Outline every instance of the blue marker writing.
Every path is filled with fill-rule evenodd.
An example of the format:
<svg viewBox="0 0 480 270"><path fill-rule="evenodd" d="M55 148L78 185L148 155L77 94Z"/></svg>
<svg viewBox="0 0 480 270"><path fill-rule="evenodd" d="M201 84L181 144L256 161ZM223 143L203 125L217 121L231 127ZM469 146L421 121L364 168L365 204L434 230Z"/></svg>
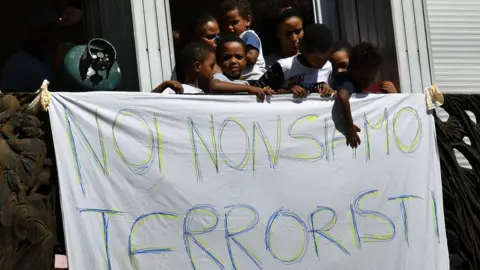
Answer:
<svg viewBox="0 0 480 270"><path fill-rule="evenodd" d="M138 254L159 254L171 251L171 248L155 248L135 249L133 246L133 241L136 230L138 229L140 225L146 223L147 219L154 218L171 219L175 219L179 217L176 214L167 212L158 212L154 213L150 213L139 216L132 225L128 239L128 247L130 262L134 270L136 270L137 266L134 257Z"/></svg>
<svg viewBox="0 0 480 270"><path fill-rule="evenodd" d="M215 262L220 269L224 269L225 267L223 263L206 247L204 242L200 240L198 236L204 234L214 231L218 225L219 215L213 206L207 205L197 205L187 211L184 221L183 228L183 235L185 247L190 261L193 269L197 269L196 264L191 252L190 241L192 240L194 244L198 246L205 254ZM191 225L194 220L197 213L201 213L204 217L207 215L214 218L213 224L206 225L200 230L195 231L191 229Z"/></svg>
<svg viewBox="0 0 480 270"><path fill-rule="evenodd" d="M270 218L267 224L265 235L265 242L266 248L273 256L276 259L287 265L294 264L300 262L302 259L308 246L308 239L307 232L308 234L308 229L304 221L295 213L288 210L281 208L274 213ZM275 221L281 217L286 217L293 218L300 226L304 234L303 240L303 244L301 248L295 255L288 259L283 259L276 253L271 244L271 239L272 235L271 230Z"/></svg>
<svg viewBox="0 0 480 270"><path fill-rule="evenodd" d="M233 269L236 270L237 268L234 257L232 253L232 247L231 242L235 243L242 251L257 267L257 268L262 269L260 259L251 251L235 237L245 233L246 233L253 229L258 223L259 219L259 215L257 211L252 207L248 205L235 205L224 207L229 210L225 215L224 225L225 227L225 235L227 246L228 251ZM233 231L230 229L231 225L229 225L229 217L234 210L247 210L251 212L253 216L251 222L247 226L242 228L239 230Z"/></svg>
<svg viewBox="0 0 480 270"><path fill-rule="evenodd" d="M335 225L337 221L337 214L332 208L320 206L315 211L311 213L309 218L311 227L311 231L314 242L315 250L318 259L319 257L319 245L316 234L321 236L337 246L341 251L347 255L351 255L341 242L335 239L329 232ZM332 216L330 221L320 229L315 229L314 220L315 215L325 211L332 212Z"/></svg>
<svg viewBox="0 0 480 270"><path fill-rule="evenodd" d="M124 213L122 212L113 210L99 209L79 209L77 210L81 213L87 212L100 213L102 217L102 235L103 233L105 251L107 268L110 270L112 269L110 257L110 255L108 243L108 238L109 234L108 233L109 219L108 215L121 215Z"/></svg>
<svg viewBox="0 0 480 270"><path fill-rule="evenodd" d="M382 213L375 211L361 209L360 205L361 201L367 196L372 195L377 195L379 190L367 190L357 195L354 200L350 207L351 212L352 222L356 243L357 248L361 249L361 242L381 242L390 241L394 239L396 234L396 230L395 226L393 222L389 217ZM380 219L386 221L390 225L392 230L384 235L378 235L370 234L360 235L356 219L356 215L366 218L373 218Z"/></svg>
<svg viewBox="0 0 480 270"><path fill-rule="evenodd" d="M405 202L406 200L417 199L422 199L422 198L417 196L411 195L403 195L401 196L388 198L389 201L393 201L400 200L400 205L403 222L404 225L405 241L409 247L409 239L408 220L408 215L406 209Z"/></svg>
<svg viewBox="0 0 480 270"><path fill-rule="evenodd" d="M432 200L432 207L433 221L434 225L435 235L437 239L437 243L440 244L439 230L438 219L437 203L436 202L435 194L432 190L431 192Z"/></svg>

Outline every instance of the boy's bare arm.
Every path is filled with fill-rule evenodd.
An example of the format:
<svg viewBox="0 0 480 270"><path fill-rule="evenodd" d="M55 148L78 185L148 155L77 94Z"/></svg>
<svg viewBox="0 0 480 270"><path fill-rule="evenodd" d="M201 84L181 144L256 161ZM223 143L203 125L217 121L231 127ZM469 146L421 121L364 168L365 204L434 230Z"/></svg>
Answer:
<svg viewBox="0 0 480 270"><path fill-rule="evenodd" d="M161 84L154 88L151 92L154 93L161 93L166 89L166 85L163 83L161 83Z"/></svg>
<svg viewBox="0 0 480 270"><path fill-rule="evenodd" d="M279 94L294 94L292 95L296 98L304 98L308 96L309 95L309 91L302 87L298 85L294 85L293 87L287 89L283 88L280 89L276 91L278 95Z"/></svg>
<svg viewBox="0 0 480 270"><path fill-rule="evenodd" d="M249 65L254 65L257 61L259 55L259 51L255 49L249 49L247 52L246 58L248 66Z"/></svg>
<svg viewBox="0 0 480 270"><path fill-rule="evenodd" d="M248 92L249 87L248 85L236 84L213 79L211 83L211 88L213 93L221 94Z"/></svg>
<svg viewBox="0 0 480 270"><path fill-rule="evenodd" d="M265 93L269 93L269 95L273 94L275 92L271 89L267 88L264 89L257 87L246 85L231 83L218 80L212 80L211 87L212 91L215 93L239 93L243 92L251 94L256 94L260 92Z"/></svg>
<svg viewBox="0 0 480 270"><path fill-rule="evenodd" d="M266 88L264 89L247 85L236 84L217 80L212 80L211 85L212 92L218 94L220 94L242 93L242 92L250 94L255 95L261 99L262 99L266 96L269 96L275 93L272 89Z"/></svg>
<svg viewBox="0 0 480 270"><path fill-rule="evenodd" d="M353 148L357 148L361 142L359 137L357 133L361 130L354 124L349 101L350 95L348 91L344 89L340 89L337 94L339 103L340 103L341 109L342 114L346 130L346 134L347 145L349 145Z"/></svg>
<svg viewBox="0 0 480 270"><path fill-rule="evenodd" d="M179 94L183 93L183 87L181 83L176 81L168 80L163 82L150 92L155 93L161 93L166 90L164 89L170 88Z"/></svg>
<svg viewBox="0 0 480 270"><path fill-rule="evenodd" d="M290 89L286 89L280 88L282 89L279 89L275 92L278 94L291 94L292 92L292 90Z"/></svg>
<svg viewBox="0 0 480 270"><path fill-rule="evenodd" d="M351 110L349 100L350 96L347 90L342 89L338 91L338 99L340 103L341 107L342 115L343 115L344 123L347 128L353 125L353 119L351 114Z"/></svg>

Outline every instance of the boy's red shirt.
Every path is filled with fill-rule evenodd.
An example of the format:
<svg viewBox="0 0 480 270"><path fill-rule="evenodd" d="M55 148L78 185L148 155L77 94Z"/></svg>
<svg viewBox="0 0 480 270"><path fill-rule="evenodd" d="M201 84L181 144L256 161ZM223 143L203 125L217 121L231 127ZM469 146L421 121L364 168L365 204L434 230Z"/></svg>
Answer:
<svg viewBox="0 0 480 270"><path fill-rule="evenodd" d="M381 88L380 85L381 84L371 84L370 86L362 91L362 93L369 93L376 94L380 94L384 93Z"/></svg>

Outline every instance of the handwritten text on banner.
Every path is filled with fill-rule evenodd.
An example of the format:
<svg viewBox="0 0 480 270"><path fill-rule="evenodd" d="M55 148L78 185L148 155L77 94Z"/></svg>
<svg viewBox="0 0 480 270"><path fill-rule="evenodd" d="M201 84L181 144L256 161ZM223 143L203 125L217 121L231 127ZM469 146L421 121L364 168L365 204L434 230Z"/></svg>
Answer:
<svg viewBox="0 0 480 270"><path fill-rule="evenodd" d="M273 97L270 103L257 103L252 96L181 96L163 97L153 94L131 93L67 93L53 95L50 113L58 166L70 269L402 269L448 269L448 253L445 232L439 163L436 150L433 118L427 115L423 95L377 95L351 99L354 121L361 129L362 145L355 151L346 146L335 101L312 97L301 102L287 97Z"/></svg>

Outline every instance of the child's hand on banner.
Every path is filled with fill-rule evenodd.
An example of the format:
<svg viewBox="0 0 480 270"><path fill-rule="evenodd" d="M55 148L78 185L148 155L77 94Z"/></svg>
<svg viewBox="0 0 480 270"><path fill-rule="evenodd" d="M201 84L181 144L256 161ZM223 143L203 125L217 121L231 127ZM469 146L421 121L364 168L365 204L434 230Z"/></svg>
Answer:
<svg viewBox="0 0 480 270"><path fill-rule="evenodd" d="M180 82L171 80L166 80L168 81L165 81L153 90L150 92L155 93L161 93L166 90L165 89L169 88L173 90L177 94L183 94L183 86Z"/></svg>
<svg viewBox="0 0 480 270"><path fill-rule="evenodd" d="M351 146L353 148L357 148L361 143L360 136L359 138L358 132L362 131L354 124L349 129L348 127L346 139L347 141L347 146Z"/></svg>
<svg viewBox="0 0 480 270"><path fill-rule="evenodd" d="M327 83L322 83L318 89L317 89L322 97L331 97L335 91L332 89L330 87Z"/></svg>
<svg viewBox="0 0 480 270"><path fill-rule="evenodd" d="M293 97L298 98L304 98L308 96L309 92L301 86L296 85L291 88L291 92L293 93Z"/></svg>
<svg viewBox="0 0 480 270"><path fill-rule="evenodd" d="M270 96L274 94L276 92L270 88L269 88L249 87L249 89L248 93L254 95L256 95L258 99L262 102L264 102L266 96Z"/></svg>
<svg viewBox="0 0 480 270"><path fill-rule="evenodd" d="M173 90L178 94L183 94L184 88L183 90L183 86L180 82L176 81L165 81L165 86Z"/></svg>
<svg viewBox="0 0 480 270"><path fill-rule="evenodd" d="M398 93L398 92L395 86L392 82L388 81L384 81L383 83L382 81L381 87L382 91L386 93Z"/></svg>

